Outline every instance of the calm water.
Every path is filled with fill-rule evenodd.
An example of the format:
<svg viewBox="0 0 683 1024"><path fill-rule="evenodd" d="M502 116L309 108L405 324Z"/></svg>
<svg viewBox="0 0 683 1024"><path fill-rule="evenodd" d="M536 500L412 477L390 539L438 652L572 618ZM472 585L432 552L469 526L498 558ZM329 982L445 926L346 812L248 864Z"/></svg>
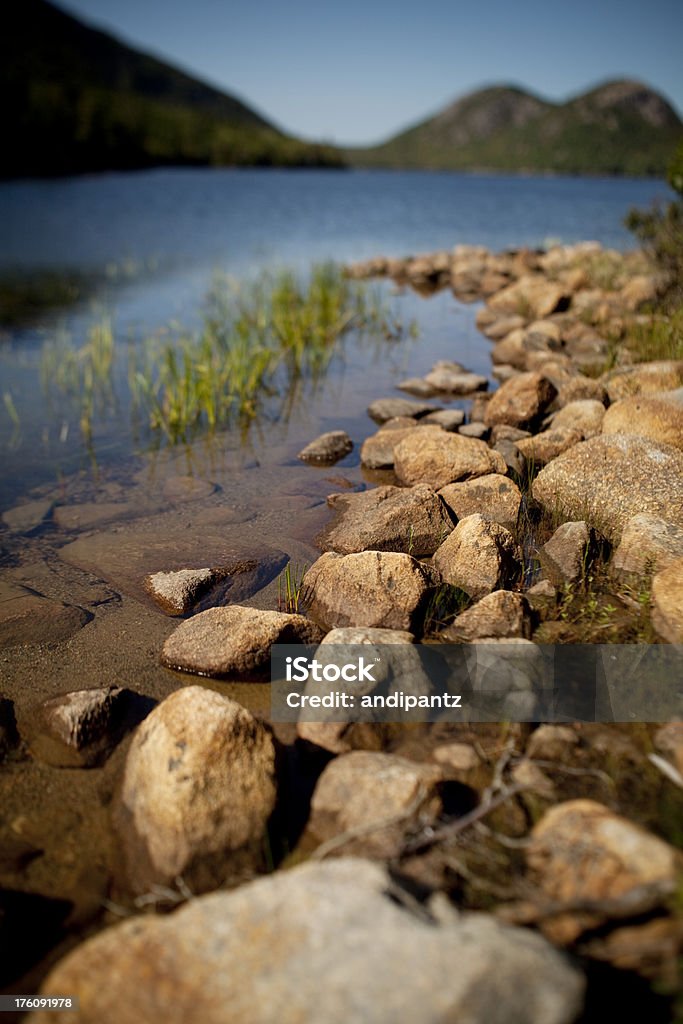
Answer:
<svg viewBox="0 0 683 1024"><path fill-rule="evenodd" d="M357 260L376 254L403 255L471 242L494 248L592 239L623 249L633 241L621 224L628 209L667 195L666 185L652 181L508 177L386 172L160 170L54 181L18 182L0 185L1 271L50 269L94 274L102 282L87 302L44 318L39 325L5 334L0 350L2 392L10 392L21 422L17 431L5 407L0 407L0 437L4 466L0 488L0 507L5 509L38 485L44 487L88 467L120 465L141 447L132 430L125 399L96 424L94 452L84 451L73 409L44 399L38 380L41 345L59 329L77 341L102 310L112 313L118 341L129 344L175 319L192 326L216 268L244 278L265 267L292 266L302 270L320 259ZM263 460L275 432L290 454L319 430L345 426L358 442L371 430L364 410L372 398L392 393L399 376L425 372L436 358L456 358L475 370L489 372L488 346L474 329L475 308L462 306L446 293L425 301L410 293L394 299L403 321L419 320L420 340L370 347L351 337L332 363L328 377L316 394L295 405L289 423L250 432L249 457Z"/></svg>

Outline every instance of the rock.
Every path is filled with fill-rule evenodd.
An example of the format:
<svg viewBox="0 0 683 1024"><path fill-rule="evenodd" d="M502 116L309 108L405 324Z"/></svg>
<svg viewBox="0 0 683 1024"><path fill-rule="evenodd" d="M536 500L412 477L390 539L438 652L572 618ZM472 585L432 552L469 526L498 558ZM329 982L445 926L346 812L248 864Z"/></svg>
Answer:
<svg viewBox="0 0 683 1024"><path fill-rule="evenodd" d="M530 609L525 597L518 593L503 590L499 590L484 597L473 606L457 616L453 623L439 634L442 639L454 642L483 638L531 637L531 620Z"/></svg>
<svg viewBox="0 0 683 1024"><path fill-rule="evenodd" d="M660 283L654 275L635 275L620 289L620 297L622 305L627 309L634 311L645 303L653 302L657 298L660 291Z"/></svg>
<svg viewBox="0 0 683 1024"><path fill-rule="evenodd" d="M652 605L652 623L659 635L669 642L678 644L683 643L683 558L678 558L666 568L656 573L652 581L651 601Z"/></svg>
<svg viewBox="0 0 683 1024"><path fill-rule="evenodd" d="M178 690L159 704L136 731L129 749L113 820L123 852L125 883L131 892L143 894L156 885L173 886L180 876L195 894L264 868L268 823L274 810L277 796L276 749L270 730L235 701L202 687L190 686Z"/></svg>
<svg viewBox="0 0 683 1024"><path fill-rule="evenodd" d="M350 1024L441 1024L455 1020L475 1024L572 1024L581 1014L584 988L583 974L541 937L527 929L506 926L484 913L460 915L439 899L421 905L379 865L355 857L306 864L259 879L230 892L219 892L193 900L172 914L139 916L102 931L75 949L51 971L41 990L43 995L70 993L80 998L80 1011L68 1015L74 1024L157 1024L160 1020L229 1024ZM26 1024L54 1024L54 1013L35 1012Z"/></svg>
<svg viewBox="0 0 683 1024"><path fill-rule="evenodd" d="M477 316L477 325L484 335L490 339L496 341L501 339L515 330L524 327L526 323L525 319L521 316L517 314L498 316L494 319L487 322L484 320L480 320L480 314L484 312L488 314L494 312L484 307Z"/></svg>
<svg viewBox="0 0 683 1024"><path fill-rule="evenodd" d="M416 557L431 555L453 529L453 521L447 507L438 495L427 485L419 484L411 488L381 487L359 493L334 496L334 508L340 512L339 516L316 540L321 550L348 554L365 550L403 551Z"/></svg>
<svg viewBox="0 0 683 1024"><path fill-rule="evenodd" d="M645 395L679 388L683 383L683 360L661 360L613 370L604 375L600 380L606 389L611 402L636 395Z"/></svg>
<svg viewBox="0 0 683 1024"><path fill-rule="evenodd" d="M354 749L381 750L401 726L383 722L332 721L336 713L330 710L330 721L321 708L321 713L313 722L301 717L297 724L298 737L334 754L342 754ZM415 640L414 635L406 631L370 628L352 628L333 628L324 638L316 652L316 660L325 662L324 648L362 645L369 646L368 659L372 658L374 650L381 655L384 645L413 645ZM388 678L383 678L371 687L368 692L378 686L385 687ZM316 692L321 692L325 684L316 683ZM418 660L419 671L424 673Z"/></svg>
<svg viewBox="0 0 683 1024"><path fill-rule="evenodd" d="M557 427L553 427L532 437L515 442L517 449L526 460L537 465L545 465L581 441L584 437L580 431L562 427Z"/></svg>
<svg viewBox="0 0 683 1024"><path fill-rule="evenodd" d="M170 615L185 615L196 605L200 598L221 580L221 571L207 567L199 569L183 569L172 572L160 572L149 575L145 578L145 587L159 606Z"/></svg>
<svg viewBox="0 0 683 1024"><path fill-rule="evenodd" d="M394 453L394 466L396 475L401 483L408 485L423 483L437 489L457 480L486 475L493 472L505 473L505 462L498 453L491 451L484 442L452 434L435 427L425 427L414 433L406 435L397 446Z"/></svg>
<svg viewBox="0 0 683 1024"><path fill-rule="evenodd" d="M492 397L485 412L484 421L487 425L503 424L524 429L536 423L557 394L557 389L547 378L540 373L529 372L520 374L501 385Z"/></svg>
<svg viewBox="0 0 683 1024"><path fill-rule="evenodd" d="M497 722L507 721L520 722L531 722L537 720L540 711L547 706L548 671L542 648L534 642L520 637L506 638L488 638L474 640L463 648L471 687L468 703L478 717L473 720Z"/></svg>
<svg viewBox="0 0 683 1024"><path fill-rule="evenodd" d="M328 552L322 555L307 572L304 581L304 593L310 617L326 629L350 626L375 627L419 632L428 595L436 582L436 576L429 568L407 554L390 552L366 551L344 556Z"/></svg>
<svg viewBox="0 0 683 1024"><path fill-rule="evenodd" d="M520 429L506 424L497 424L492 427L491 434L491 441L495 444L501 441L511 441L515 442L524 438L532 436L529 431Z"/></svg>
<svg viewBox="0 0 683 1024"><path fill-rule="evenodd" d="M579 738L575 730L567 726L546 724L540 726L532 733L527 745L526 752L527 757L531 759L554 761L565 763L572 757L579 742Z"/></svg>
<svg viewBox="0 0 683 1024"><path fill-rule="evenodd" d="M320 843L347 832L365 829L392 818L385 828L377 828L347 842L339 848L339 853L348 856L361 855L384 859L397 856L407 834L418 827L432 824L443 810L438 788L444 777L436 765L416 763L401 757L378 752L354 751L335 759L326 767L319 779L312 797L308 833Z"/></svg>
<svg viewBox="0 0 683 1024"><path fill-rule="evenodd" d="M163 494L166 500L174 504L180 504L188 502L204 500L216 491L216 485L209 481L190 475L184 475L180 474L169 477L164 481Z"/></svg>
<svg viewBox="0 0 683 1024"><path fill-rule="evenodd" d="M557 592L550 580L541 580L528 589L525 595L530 606L538 615L544 621L555 608L557 603Z"/></svg>
<svg viewBox="0 0 683 1024"><path fill-rule="evenodd" d="M539 557L543 571L553 585L560 588L581 579L586 571L591 543L591 532L584 521L563 523L555 532L550 539L539 551Z"/></svg>
<svg viewBox="0 0 683 1024"><path fill-rule="evenodd" d="M448 409L430 413L421 419L419 425L426 424L433 424L442 427L445 431L454 432L464 423L465 417L464 411L460 409Z"/></svg>
<svg viewBox="0 0 683 1024"><path fill-rule="evenodd" d="M621 435L602 435L576 445L543 468L532 484L533 497L545 507L570 519L585 519L613 542L618 541L625 524L637 514L646 513L663 518L675 525L683 527L683 455L677 449L656 444L644 438Z"/></svg>
<svg viewBox="0 0 683 1024"><path fill-rule="evenodd" d="M677 851L662 840L593 800L579 799L562 803L550 809L533 829L526 855L530 874L547 900L560 902L609 900L622 897L637 888L655 884L674 885L681 865ZM571 942L587 929L596 927L606 919L604 915L584 913L567 913L541 922L542 930L556 942Z"/></svg>
<svg viewBox="0 0 683 1024"><path fill-rule="evenodd" d="M663 570L678 558L683 558L683 527L674 525L659 517L643 514L635 516L626 523L621 536L621 541L612 558L611 566L614 573L621 577L637 576L642 577L650 574L655 570Z"/></svg>
<svg viewBox="0 0 683 1024"><path fill-rule="evenodd" d="M488 305L494 312L507 313L516 313L534 320L541 320L552 313L566 309L569 304L570 294L566 286L548 280L543 274L529 274L521 277L515 282L489 298Z"/></svg>
<svg viewBox="0 0 683 1024"><path fill-rule="evenodd" d="M54 507L53 520L60 529L68 531L84 531L134 515L138 510L132 502L109 502L95 501Z"/></svg>
<svg viewBox="0 0 683 1024"><path fill-rule="evenodd" d="M605 386L595 379L579 374L561 384L554 403L559 409L575 401L594 400L604 405L608 404L609 400Z"/></svg>
<svg viewBox="0 0 683 1024"><path fill-rule="evenodd" d="M616 401L605 413L602 428L603 434L624 434L644 436L656 442L664 443L683 450L683 407L656 397L639 396Z"/></svg>
<svg viewBox="0 0 683 1024"><path fill-rule="evenodd" d="M474 599L481 599L499 587L504 587L520 574L521 553L511 533L497 523L486 520L481 514L473 514L461 520L451 534L435 553L433 561L446 582L461 589Z"/></svg>
<svg viewBox="0 0 683 1024"><path fill-rule="evenodd" d="M605 414L605 408L602 402L592 399L569 401L553 416L552 425L554 429L571 429L579 432L584 440L602 433L602 425Z"/></svg>
<svg viewBox="0 0 683 1024"><path fill-rule="evenodd" d="M324 433L308 444L299 452L297 457L304 462L323 463L334 463L348 454L353 448L353 442L347 433L343 429Z"/></svg>
<svg viewBox="0 0 683 1024"><path fill-rule="evenodd" d="M509 364L496 364L492 370L492 375L497 381L504 382L515 376L519 372L516 368Z"/></svg>
<svg viewBox="0 0 683 1024"><path fill-rule="evenodd" d="M162 664L175 670L213 677L263 678L268 674L270 662L270 649L273 644L305 644L318 642L323 636L314 624L302 616L233 605L208 609L181 623L165 642L161 658Z"/></svg>
<svg viewBox="0 0 683 1024"><path fill-rule="evenodd" d="M683 721L672 721L661 727L654 736L654 745L656 749L670 760L681 774L683 774Z"/></svg>
<svg viewBox="0 0 683 1024"><path fill-rule="evenodd" d="M459 428L459 432L462 436L484 440L488 438L490 431L488 427L483 422L470 422L470 423L463 425Z"/></svg>
<svg viewBox="0 0 683 1024"><path fill-rule="evenodd" d="M509 478L500 474L494 473L460 483L449 484L439 491L440 496L458 520L477 513L511 530L516 528L521 502L521 494L516 484Z"/></svg>
<svg viewBox="0 0 683 1024"><path fill-rule="evenodd" d="M470 744L458 742L452 742L440 745L432 751L432 756L437 763L458 774L467 778L481 766L481 758L474 748Z"/></svg>
<svg viewBox="0 0 683 1024"><path fill-rule="evenodd" d="M289 560L284 553L261 542L249 543L241 539L239 531L219 529L215 525L205 530L198 521L195 529L189 529L186 521L172 513L172 518L160 521L157 516L130 524L126 523L79 538L61 548L59 553L62 560L111 583L115 589L149 604L150 596L145 584L146 578L155 574L210 567L221 571L220 586L210 595L216 603L237 603L250 597L276 577Z"/></svg>
<svg viewBox="0 0 683 1024"><path fill-rule="evenodd" d="M57 767L92 767L102 764L125 734L142 720L151 709L153 701L143 698L129 690L115 686L95 689L74 691L49 699L34 707L20 721L21 734L35 759Z"/></svg>
<svg viewBox="0 0 683 1024"><path fill-rule="evenodd" d="M29 533L41 526L50 515L54 506L54 502L47 500L35 500L30 502L23 503L5 511L2 516L2 520L12 533Z"/></svg>
<svg viewBox="0 0 683 1024"><path fill-rule="evenodd" d="M381 424L390 419L396 417L404 416L416 419L435 411L437 411L437 407L427 403L417 402L402 398L385 398L374 401L368 408L367 412L372 419Z"/></svg>
<svg viewBox="0 0 683 1024"><path fill-rule="evenodd" d="M0 649L21 645L34 645L63 642L74 635L93 618L92 614L82 608L35 595L21 588L17 588L17 595L0 602Z"/></svg>
<svg viewBox="0 0 683 1024"><path fill-rule="evenodd" d="M414 430L415 426L407 428L382 428L363 442L360 455L362 464L370 469L390 468L394 466L395 450L399 443Z"/></svg>
<svg viewBox="0 0 683 1024"><path fill-rule="evenodd" d="M401 382L397 386L397 388L420 397L431 397L436 393L437 389L430 384L423 378L412 377Z"/></svg>
<svg viewBox="0 0 683 1024"><path fill-rule="evenodd" d="M465 371L460 364L441 361L436 364L424 378L427 383L438 391L447 392L452 394L463 395L470 394L475 391L486 390L488 383L487 378L481 375Z"/></svg>
<svg viewBox="0 0 683 1024"><path fill-rule="evenodd" d="M515 443L504 439L494 443L493 450L500 454L504 461L507 472L514 474L521 478L525 476L527 469L526 463L524 458L517 448Z"/></svg>

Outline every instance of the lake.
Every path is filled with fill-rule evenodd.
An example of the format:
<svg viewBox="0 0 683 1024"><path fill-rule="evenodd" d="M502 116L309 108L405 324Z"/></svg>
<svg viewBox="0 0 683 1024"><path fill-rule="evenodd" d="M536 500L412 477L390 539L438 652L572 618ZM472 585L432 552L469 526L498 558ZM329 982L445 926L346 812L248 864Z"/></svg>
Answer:
<svg viewBox="0 0 683 1024"><path fill-rule="evenodd" d="M77 412L53 392L42 393L39 378L42 345L57 333L75 345L104 313L111 316L118 346L131 345L173 321L196 326L202 301L217 268L243 279L264 268L292 267L303 273L315 260L351 261L379 254L401 256L465 243L485 245L493 249L590 238L621 249L633 244L621 221L630 207L668 196L667 186L657 181L481 176L411 172L365 172L166 169L57 180L12 182L0 185L0 220L3 226L0 272L55 272L86 275L91 285L87 298L66 309L43 315L30 326L5 330L0 352L3 395L9 393L19 428L7 405L0 409L0 439L4 452L0 505L4 510L36 487L53 487L76 474L120 466L154 445L154 438L142 437L132 427L123 369L119 375L115 404L99 416L89 449L80 438ZM398 374L421 374L438 358L456 358L478 372L489 373L488 347L474 328L475 308L464 306L444 292L426 302L409 292L392 300L403 323L417 320L421 338L376 349L351 336L315 393L293 406L288 423L268 426L266 442L256 428L246 438L252 460L262 458L275 432L291 453L321 430L344 426L358 442L371 428L364 409L372 398L393 393ZM234 435L224 443L243 447L245 435Z"/></svg>

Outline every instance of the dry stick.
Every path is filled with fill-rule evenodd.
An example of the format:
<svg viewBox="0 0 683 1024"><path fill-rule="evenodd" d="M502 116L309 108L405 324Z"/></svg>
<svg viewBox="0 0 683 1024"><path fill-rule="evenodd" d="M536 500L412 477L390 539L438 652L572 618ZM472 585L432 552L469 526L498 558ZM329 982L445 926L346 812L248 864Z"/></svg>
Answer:
<svg viewBox="0 0 683 1024"><path fill-rule="evenodd" d="M677 885L671 880L662 881L637 887L619 897L603 899L581 898L564 902L550 902L529 907L515 908L514 906L503 909L506 920L516 923L532 923L567 914L586 914L609 919L628 919L649 913L663 905L667 898L674 894Z"/></svg>
<svg viewBox="0 0 683 1024"><path fill-rule="evenodd" d="M530 787L522 785L516 785L506 789L497 797L492 797L480 804L470 812L455 821L405 843L401 852L402 857L428 848L442 841L456 837L503 804Z"/></svg>

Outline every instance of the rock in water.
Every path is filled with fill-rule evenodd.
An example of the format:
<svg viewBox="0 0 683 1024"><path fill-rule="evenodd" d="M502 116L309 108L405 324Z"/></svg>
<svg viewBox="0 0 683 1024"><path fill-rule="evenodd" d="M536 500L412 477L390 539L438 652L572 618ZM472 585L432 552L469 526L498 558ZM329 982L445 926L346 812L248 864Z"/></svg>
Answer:
<svg viewBox="0 0 683 1024"><path fill-rule="evenodd" d="M347 433L341 430L324 433L308 444L299 452L297 457L302 461L315 463L332 464L347 455L353 448L353 442Z"/></svg>
<svg viewBox="0 0 683 1024"><path fill-rule="evenodd" d="M617 541L627 521L640 513L655 515L677 526L683 526L683 453L673 447L657 444L642 437L623 435L601 435L576 445L547 465L534 480L531 490L535 499L553 512L559 511L566 518L587 521L612 541Z"/></svg>
<svg viewBox="0 0 683 1024"><path fill-rule="evenodd" d="M170 615L183 615L188 613L202 596L221 578L220 571L206 567L198 569L183 569L171 572L159 572L146 576L145 587L159 606Z"/></svg>
<svg viewBox="0 0 683 1024"><path fill-rule="evenodd" d="M484 422L488 425L504 424L519 428L525 428L536 423L557 394L557 390L550 380L538 372L521 373L504 383L493 395L485 411Z"/></svg>
<svg viewBox="0 0 683 1024"><path fill-rule="evenodd" d="M528 930L502 925L486 914L458 914L442 901L420 906L378 865L356 858L309 863L232 890L195 899L171 915L137 917L99 933L68 955L51 973L42 987L42 995L72 993L81 999L77 1013L33 1013L28 1024L54 1024L62 1018L76 1024L159 1024L160 1020L209 1024L393 1024L445 1024L448 1020L476 1024L573 1024L582 1010L584 977L544 939Z"/></svg>
<svg viewBox="0 0 683 1024"><path fill-rule="evenodd" d="M270 730L237 702L195 685L177 691L158 705L137 730L127 755L122 783L113 817L124 854L124 884L133 893L146 893L153 885L172 886L180 876L193 892L202 892L265 867L268 821L274 809L277 795L276 748Z"/></svg>
<svg viewBox="0 0 683 1024"><path fill-rule="evenodd" d="M375 627L420 633L427 597L439 578L434 572L408 554L376 551L366 551L344 556L329 552L322 555L307 572L304 581L304 596L310 617L326 629L350 626Z"/></svg>
<svg viewBox="0 0 683 1024"><path fill-rule="evenodd" d="M385 398L374 401L368 408L368 415L377 423L383 423L390 419L403 416L413 418L418 418L433 412L438 411L438 407L427 403L414 401L402 398Z"/></svg>
<svg viewBox="0 0 683 1024"><path fill-rule="evenodd" d="M233 605L226 607L212 608L198 614L179 625L164 644L161 660L166 667L205 676L218 677L234 676L247 679L264 678L268 673L271 645L278 643L304 644L320 642L322 632L314 623L302 616Z"/></svg>
<svg viewBox="0 0 683 1024"><path fill-rule="evenodd" d="M336 521L321 534L317 542L322 551L330 550L345 554L371 549L376 550L402 551L418 557L432 554L454 527L453 521L446 506L439 496L427 485L418 485L412 488L382 487L356 494L334 496L327 501L341 513Z"/></svg>

